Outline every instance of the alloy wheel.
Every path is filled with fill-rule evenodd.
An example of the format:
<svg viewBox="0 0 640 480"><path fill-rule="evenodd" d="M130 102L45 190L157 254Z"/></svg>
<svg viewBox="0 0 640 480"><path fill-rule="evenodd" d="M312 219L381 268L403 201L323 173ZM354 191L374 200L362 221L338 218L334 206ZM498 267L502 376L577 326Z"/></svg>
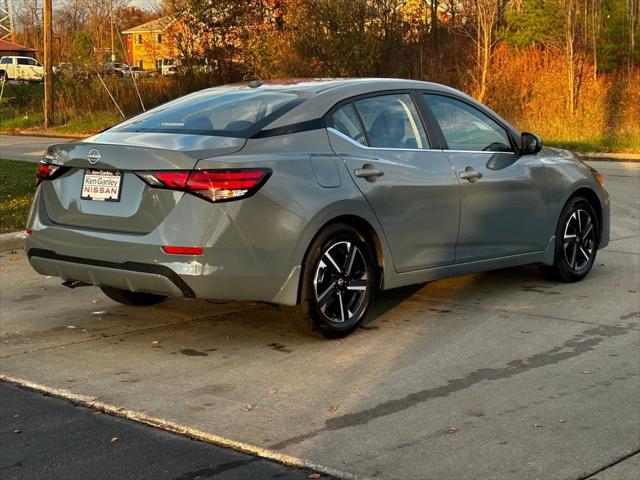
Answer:
<svg viewBox="0 0 640 480"><path fill-rule="evenodd" d="M320 311L330 322L341 324L348 322L356 315L363 305L370 277L367 271L367 266L364 255L354 242L346 241L339 241L329 245L324 251L319 261L315 272L313 284L314 286L315 300Z"/></svg>
<svg viewBox="0 0 640 480"><path fill-rule="evenodd" d="M595 249L596 239L593 219L589 213L582 209L576 209L569 217L565 225L563 239L563 248L566 262L572 270L579 272L586 268L589 264L594 254Z"/></svg>

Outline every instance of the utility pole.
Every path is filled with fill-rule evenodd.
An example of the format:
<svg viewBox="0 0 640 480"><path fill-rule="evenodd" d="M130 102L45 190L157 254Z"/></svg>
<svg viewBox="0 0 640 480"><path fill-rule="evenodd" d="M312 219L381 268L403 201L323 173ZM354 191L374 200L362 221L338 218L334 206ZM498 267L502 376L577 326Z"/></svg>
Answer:
<svg viewBox="0 0 640 480"><path fill-rule="evenodd" d="M15 43L16 40L15 35L15 30L13 20L13 15L12 0L0 0L0 40L4 40L9 39L10 41Z"/></svg>
<svg viewBox="0 0 640 480"><path fill-rule="evenodd" d="M115 50L114 37L114 28L113 7L112 0L109 0L109 6L110 24L111 46L111 62L115 62L116 60Z"/></svg>
<svg viewBox="0 0 640 480"><path fill-rule="evenodd" d="M52 54L53 43L52 20L52 0L44 0L44 66L45 70L44 81L44 125L46 129L53 125L53 77Z"/></svg>

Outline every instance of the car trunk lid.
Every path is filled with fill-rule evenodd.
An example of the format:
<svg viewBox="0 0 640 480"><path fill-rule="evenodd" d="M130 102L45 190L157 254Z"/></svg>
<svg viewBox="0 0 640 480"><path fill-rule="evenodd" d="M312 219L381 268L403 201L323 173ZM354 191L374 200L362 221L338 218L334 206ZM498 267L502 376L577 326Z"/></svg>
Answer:
<svg viewBox="0 0 640 480"><path fill-rule="evenodd" d="M64 172L52 181L46 181L41 185L43 201L49 218L56 224L91 229L139 234L149 233L158 226L185 193L152 188L139 178L136 172L164 170L192 170L199 159L220 156L240 150L247 141L242 138L196 135L180 135L159 133L107 132L79 142L57 145L49 148L48 156L65 167ZM120 177L118 197L101 200L82 198L87 196L85 175L94 172L99 177L99 172L106 172L107 178L113 171Z"/></svg>

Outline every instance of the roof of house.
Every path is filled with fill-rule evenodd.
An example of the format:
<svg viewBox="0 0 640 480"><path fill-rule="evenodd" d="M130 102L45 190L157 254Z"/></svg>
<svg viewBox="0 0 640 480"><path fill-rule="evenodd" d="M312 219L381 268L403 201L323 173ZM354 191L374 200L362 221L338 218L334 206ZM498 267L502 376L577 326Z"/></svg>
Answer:
<svg viewBox="0 0 640 480"><path fill-rule="evenodd" d="M0 40L0 51L23 51L36 52L36 49L24 46L4 40Z"/></svg>
<svg viewBox="0 0 640 480"><path fill-rule="evenodd" d="M165 30L173 23L174 23L175 19L169 16L165 16L137 26L128 29L122 32L124 34L147 33L161 32Z"/></svg>

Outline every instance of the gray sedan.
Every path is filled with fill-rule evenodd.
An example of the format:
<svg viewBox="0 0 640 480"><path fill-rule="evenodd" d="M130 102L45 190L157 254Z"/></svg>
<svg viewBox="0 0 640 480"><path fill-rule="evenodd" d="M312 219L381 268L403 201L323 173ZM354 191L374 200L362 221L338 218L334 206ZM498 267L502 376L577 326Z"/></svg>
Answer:
<svg viewBox="0 0 640 480"><path fill-rule="evenodd" d="M292 306L302 324L329 337L342 337L359 327L378 291L464 274L525 264L539 264L544 275L564 283L583 279L592 268L597 251L609 242L609 200L601 175L567 151L543 147L539 136L518 131L490 109L457 90L433 83L395 79L294 80L266 85L260 82L211 88L169 102L85 140L50 147L39 167L37 191L28 223L27 251L32 267L41 274L61 277L67 286L98 285L110 298L128 305L152 305L170 296L263 301Z"/></svg>

